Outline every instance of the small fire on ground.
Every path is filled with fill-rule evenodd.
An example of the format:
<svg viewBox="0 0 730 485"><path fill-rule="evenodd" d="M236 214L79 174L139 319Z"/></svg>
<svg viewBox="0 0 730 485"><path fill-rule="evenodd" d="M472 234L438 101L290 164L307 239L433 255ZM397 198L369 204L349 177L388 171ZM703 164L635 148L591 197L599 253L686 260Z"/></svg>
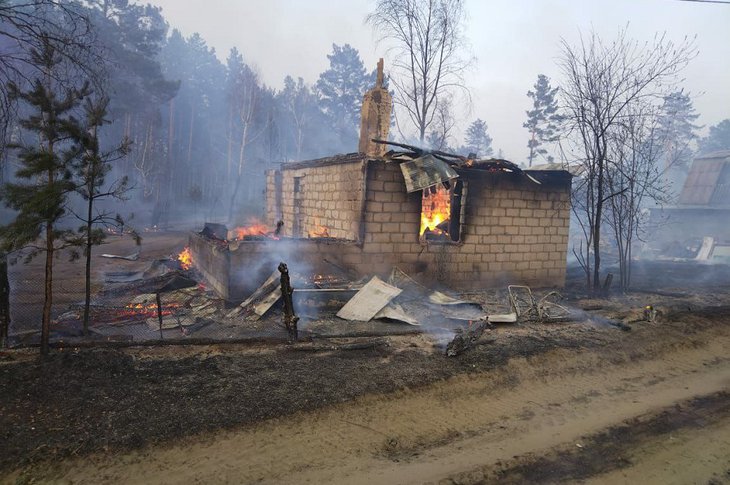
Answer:
<svg viewBox="0 0 730 485"><path fill-rule="evenodd" d="M184 270L189 270L193 264L192 255L189 247L186 246L179 254L177 259L180 263L181 268Z"/></svg>
<svg viewBox="0 0 730 485"><path fill-rule="evenodd" d="M118 318L150 318L158 316L158 312L157 305L153 303L149 304L134 303L130 303L122 310L118 310ZM180 305L176 303L171 304L164 304L160 312L162 316L172 315L173 313Z"/></svg>

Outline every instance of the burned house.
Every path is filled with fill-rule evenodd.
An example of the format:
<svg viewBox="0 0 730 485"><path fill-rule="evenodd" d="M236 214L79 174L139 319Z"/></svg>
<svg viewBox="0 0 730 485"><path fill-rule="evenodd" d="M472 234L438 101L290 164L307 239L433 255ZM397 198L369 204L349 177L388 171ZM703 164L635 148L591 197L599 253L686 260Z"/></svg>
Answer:
<svg viewBox="0 0 730 485"><path fill-rule="evenodd" d="M730 151L726 150L702 155L693 161L675 206L667 207L652 211L652 221L658 228L652 235L652 242L660 256L684 259L697 259L721 262L730 262L730 227L727 223L730 218Z"/></svg>
<svg viewBox="0 0 730 485"><path fill-rule="evenodd" d="M294 271L320 274L336 267L353 275L387 274L394 266L418 278L462 289L495 286L508 282L542 286L563 286L565 277L570 205L571 174L562 170L524 171L506 160L477 160L400 145L380 143L373 140L386 140L391 111L390 96L382 86L381 64L378 85L365 95L359 152L284 164L278 169L267 172L265 224L278 228L277 234L240 240L225 247L197 234L191 238L191 247L198 266L223 296L233 299L253 290L248 277L259 271L258 282L270 273L278 260L285 260Z"/></svg>

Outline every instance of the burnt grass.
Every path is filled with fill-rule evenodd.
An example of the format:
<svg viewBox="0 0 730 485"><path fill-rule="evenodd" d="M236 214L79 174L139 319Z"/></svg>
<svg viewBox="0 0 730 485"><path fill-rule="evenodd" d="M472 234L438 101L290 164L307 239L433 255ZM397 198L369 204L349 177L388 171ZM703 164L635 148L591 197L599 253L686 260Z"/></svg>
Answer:
<svg viewBox="0 0 730 485"><path fill-rule="evenodd" d="M517 332L496 332L496 336L452 359L441 352L424 350L413 343L345 351L301 352L282 344L249 346L223 345L203 347L180 358L171 346L166 354L140 358L134 349L95 348L55 350L47 357L15 359L11 351L0 356L0 473L91 453L130 450L214 431L234 429L271 418L326 407L372 393L381 394L421 386L461 374L497 371L512 358L536 356L555 349L570 349L580 352L621 347L626 359L646 358L646 344L659 334L673 342L687 341L687 337L718 324L725 325L728 313L724 307L701 316L684 314L681 319L665 314L661 328L637 325L629 333L608 325L588 325L585 321L563 324L522 324ZM508 385L517 385L515 376L504 376Z"/></svg>
<svg viewBox="0 0 730 485"><path fill-rule="evenodd" d="M22 362L5 362L0 367L0 471L97 452L128 450L211 431L230 429L262 420L340 403L368 393L384 393L424 385L459 374L494 370L516 356L527 357L560 347L581 347L598 345L599 341L590 339L567 339L557 335L553 337L512 336L500 340L499 345L480 345L456 358L412 348L394 350L388 347L319 353L290 351L284 344L273 351L251 352L224 351L222 355L198 355L181 358L137 359L127 351L118 349L55 350L50 356Z"/></svg>

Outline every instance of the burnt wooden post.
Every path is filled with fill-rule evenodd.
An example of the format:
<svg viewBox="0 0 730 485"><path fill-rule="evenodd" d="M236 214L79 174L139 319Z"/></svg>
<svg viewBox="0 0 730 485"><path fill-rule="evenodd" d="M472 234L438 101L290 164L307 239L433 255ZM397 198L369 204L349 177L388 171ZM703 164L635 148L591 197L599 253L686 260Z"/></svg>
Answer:
<svg viewBox="0 0 730 485"><path fill-rule="evenodd" d="M282 262L278 265L278 269L281 274L281 291L284 304L284 324L291 342L296 342L298 339L297 323L299 319L294 313L292 297L293 291L291 285L287 265Z"/></svg>
<svg viewBox="0 0 730 485"><path fill-rule="evenodd" d="M160 292L156 292L157 313L159 324L159 328L160 338L162 341L163 337L162 328L163 323L162 310L162 306L161 301Z"/></svg>
<svg viewBox="0 0 730 485"><path fill-rule="evenodd" d="M7 255L1 252L0 257L0 348L4 348L6 346L9 332L10 316L10 308L9 297L10 289L8 277L8 272Z"/></svg>

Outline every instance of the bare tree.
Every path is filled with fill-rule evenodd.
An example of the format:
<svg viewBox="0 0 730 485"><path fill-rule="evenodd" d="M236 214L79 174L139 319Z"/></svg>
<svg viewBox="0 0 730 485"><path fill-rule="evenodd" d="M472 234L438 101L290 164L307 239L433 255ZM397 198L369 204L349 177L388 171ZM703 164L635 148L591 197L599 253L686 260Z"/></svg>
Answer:
<svg viewBox="0 0 730 485"><path fill-rule="evenodd" d="M56 83L67 87L77 81L79 72L82 77L96 85L103 76L100 69L103 65L101 51L94 46L95 37L92 26L84 9L76 3L57 0L28 0L21 2L0 0L0 140L4 142L8 127L15 116L14 101L7 88L7 83L12 82L22 87L32 83L35 70L34 61L30 52L42 50L47 43L55 48L60 63L51 75Z"/></svg>
<svg viewBox="0 0 730 485"><path fill-rule="evenodd" d="M431 130L431 124L439 122L440 105L446 102L447 95L456 89L468 94L464 84L463 73L472 60L463 56L464 43L461 30L464 19L463 0L378 0L374 11L366 19L380 36L381 40L389 40L393 42L390 81L395 89L394 103L404 111L416 129L422 143Z"/></svg>
<svg viewBox="0 0 730 485"><path fill-rule="evenodd" d="M578 46L572 46L563 39L559 63L564 77L560 91L566 130L565 136L570 157L581 165L582 174L575 186L573 207L584 234L585 248L581 245L579 259L583 265L588 286L598 290L601 262L601 231L605 205L614 197L622 193L609 186L606 179L611 155L620 139L616 137L616 131L637 115L637 105L647 102L656 102L678 82L677 75L697 53L693 40L684 39L679 45L658 34L652 42L642 43L628 38L624 28L613 42L605 43L593 31L587 39L581 37Z"/></svg>
<svg viewBox="0 0 730 485"><path fill-rule="evenodd" d="M313 112L316 105L316 96L300 76L296 82L290 77L285 78L285 87L282 93L287 111L291 118L294 138L295 150L295 160L300 160L305 138L305 133L311 124Z"/></svg>
<svg viewBox="0 0 730 485"><path fill-rule="evenodd" d="M240 186L246 159L246 149L261 133L252 134L252 129L259 107L261 95L261 90L257 73L249 66L242 63L238 71L230 74L234 77L231 96L233 106L239 122L240 134L240 143L235 183L231 198L228 217L229 221L233 221L234 209Z"/></svg>
<svg viewBox="0 0 730 485"><path fill-rule="evenodd" d="M451 135L456 123L452 111L452 100L447 96L439 105L437 111L431 131L427 136L427 141L430 148L437 150L450 151L449 142Z"/></svg>
<svg viewBox="0 0 730 485"><path fill-rule="evenodd" d="M649 103L638 104L629 109L624 121L612 131L612 140L606 173L606 185L609 193L616 194L608 200L605 220L612 231L618 254L620 288L624 291L629 290L631 279L631 266L634 240L641 237L646 218L644 202L649 199L659 203L668 201L670 197L668 187L665 183L661 163L667 145L666 141L659 133L658 127L659 119L657 107Z"/></svg>

